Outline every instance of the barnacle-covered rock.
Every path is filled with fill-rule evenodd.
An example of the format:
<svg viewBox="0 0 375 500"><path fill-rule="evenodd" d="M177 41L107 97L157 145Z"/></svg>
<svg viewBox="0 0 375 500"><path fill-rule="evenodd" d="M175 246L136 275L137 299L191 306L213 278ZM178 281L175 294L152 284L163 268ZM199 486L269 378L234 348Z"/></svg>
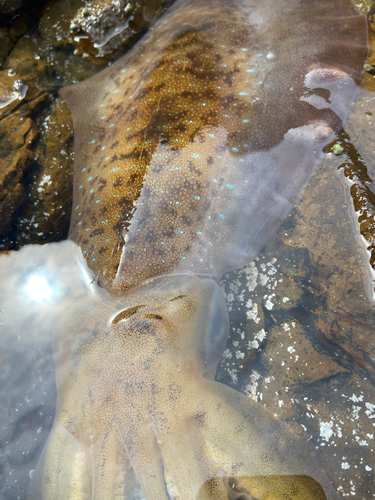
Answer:
<svg viewBox="0 0 375 500"><path fill-rule="evenodd" d="M108 60L114 60L118 58L136 42L152 22L161 16L173 2L173 0L132 1L120 0L96 0L89 2L82 0L77 1L69 0L61 0L60 2L47 6L46 10L39 23L39 28L43 37L55 46L73 44L76 49L76 53L86 57L90 55Z"/></svg>

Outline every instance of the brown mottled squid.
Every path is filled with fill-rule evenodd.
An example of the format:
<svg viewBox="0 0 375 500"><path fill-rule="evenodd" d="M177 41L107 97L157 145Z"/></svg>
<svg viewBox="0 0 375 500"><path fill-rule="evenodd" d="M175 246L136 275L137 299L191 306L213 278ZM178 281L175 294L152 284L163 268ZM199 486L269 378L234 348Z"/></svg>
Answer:
<svg viewBox="0 0 375 500"><path fill-rule="evenodd" d="M28 496L30 500L90 500L137 499L136 481L147 500L291 499L314 500L340 498L310 448L260 404L213 380L228 334L228 316L224 296L215 281L225 272L237 269L249 262L288 213L321 157L322 150L345 119L355 94L367 48L365 22L348 0L186 0L178 2L127 55L94 77L61 91L73 114L75 139L74 203L69 236L83 253L70 243L26 248L14 256L3 257L2 275L9 288L20 286L14 275L26 277L44 267L56 281L62 280L62 267L69 269L56 300L58 306L43 309L45 328L53 328L58 399L55 422L31 482ZM35 255L42 265L30 265ZM30 262L22 267L27 251ZM9 317L13 306L7 303Z"/></svg>

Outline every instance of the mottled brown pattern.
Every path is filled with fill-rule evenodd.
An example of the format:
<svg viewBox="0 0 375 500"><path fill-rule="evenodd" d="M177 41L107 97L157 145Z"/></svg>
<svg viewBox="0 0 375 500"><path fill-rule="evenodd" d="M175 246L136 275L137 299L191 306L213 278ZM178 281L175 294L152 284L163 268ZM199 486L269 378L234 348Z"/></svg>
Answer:
<svg viewBox="0 0 375 500"><path fill-rule="evenodd" d="M212 214L212 229L203 231L212 201L224 189L229 169L250 153L266 150L279 144L290 128L323 122L333 129L341 122L336 113L328 109L319 110L300 99L304 91L304 74L319 64L326 65L328 72L319 76L322 80L331 78L335 70L344 64L356 78L360 69L355 61L364 46L352 47L353 30L358 27L359 16L349 17L344 21L332 18L334 7L321 1L313 13L319 22L290 10L283 12L283 2L275 10L275 25L271 22L263 34L245 19L246 3L217 0L207 3L201 0L177 4L166 22L161 21L147 37L126 56L103 72L89 80L63 90L62 94L72 109L76 135L76 164L74 202L70 236L81 246L89 265L106 288L127 289L150 277L180 269L203 274L215 274L213 261L207 246L224 247L230 236L230 225L235 213L229 208L225 224ZM340 51L336 43L325 43L322 21L326 17L340 32ZM243 183L251 173L251 158L237 168L237 180ZM289 31L294 18L304 45L299 45ZM266 12L271 6L267 0L261 8ZM221 153L230 157L218 164ZM221 195L222 206L230 206ZM342 7L347 9L346 1L340 0ZM221 170L217 185L213 181ZM228 260L224 250L221 261Z"/></svg>
<svg viewBox="0 0 375 500"><path fill-rule="evenodd" d="M98 169L106 178L91 177L93 167L89 166L82 177L82 196L85 201L73 214L71 236L82 245L92 268L106 281L107 277L111 280L116 273L126 232L143 187L143 196L160 199L163 222L156 227L148 222L152 213L146 213L142 221L144 237L126 248L128 262L136 260L137 282L143 281L152 266L152 275L166 272L186 253L199 228L199 220L196 216L200 209L197 199L202 197L207 179L199 180L206 172L195 162L185 159L181 150L197 138L200 151L204 145L202 134L205 127L217 127L225 110L229 104L238 106L239 113L250 106L233 95L230 100L227 87L232 86L231 76L239 71L238 67L228 71L222 67L222 57L208 35L218 31L218 20L212 21L206 6L203 18L198 21L198 14L193 16L192 23L180 29L181 33L167 45L156 59L157 63L148 77L132 90L132 101L125 103L108 94L103 97L103 115L109 116L103 120L107 131L101 130L104 139L93 145L93 154L98 157ZM137 74L134 70L129 77L118 76L114 82L120 90L117 94L126 96ZM228 32L245 23L226 5L225 11L228 21L226 28ZM160 146L169 147L169 151L150 167L151 160ZM239 38L246 39L245 29L228 39L230 46L236 47ZM163 247L150 254L150 241ZM101 153L102 143L110 151L108 160L103 159L106 152ZM98 219L102 219L103 227L94 229ZM236 123L232 122L230 127L235 135ZM149 41L150 46L156 43L155 36ZM130 270L126 267L122 272L128 274ZM109 127L113 123L113 133ZM146 71L141 67L138 72ZM167 168L171 173L166 176Z"/></svg>
<svg viewBox="0 0 375 500"><path fill-rule="evenodd" d="M49 499L136 500L128 491L130 463L134 470L147 500L240 500L234 493L242 493L242 500L279 500L281 492L287 500L340 500L321 469L311 449L261 405L228 387L208 380L204 376L204 331L208 330L212 311L212 295L216 286L212 280L200 280L193 276L159 278L129 295L108 293L101 288L96 298L80 303L73 314L63 322L55 341L59 403L51 436L35 472L29 493L29 500ZM81 321L90 310L90 321Z"/></svg>

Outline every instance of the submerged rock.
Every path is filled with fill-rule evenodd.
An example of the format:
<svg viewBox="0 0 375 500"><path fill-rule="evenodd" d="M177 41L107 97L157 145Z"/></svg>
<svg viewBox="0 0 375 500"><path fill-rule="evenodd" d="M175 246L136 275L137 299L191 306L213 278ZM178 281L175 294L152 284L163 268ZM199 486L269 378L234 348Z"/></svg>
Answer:
<svg viewBox="0 0 375 500"><path fill-rule="evenodd" d="M270 409L319 448L323 464L341 495L368 498L375 493L373 467L375 400L375 357L373 334L375 326L374 303L374 229L374 171L373 164L374 138L371 132L375 106L373 95L375 77L367 72L345 127L338 140L344 151L340 157L328 154L303 193L297 207L281 227L276 237L252 264L222 281L231 317L231 335L218 372L218 379L235 387ZM370 25L370 43L374 46L374 36ZM374 65L374 53L372 49L368 61Z"/></svg>
<svg viewBox="0 0 375 500"><path fill-rule="evenodd" d="M11 115L0 121L0 134L3 138L0 154L0 232L5 232L15 218L17 210L26 202L26 195L25 190L21 182L26 171L34 159L34 155L30 148L38 134L38 129L34 121L28 115L24 116L20 113Z"/></svg>
<svg viewBox="0 0 375 500"><path fill-rule="evenodd" d="M22 7L23 0L0 0L0 14L12 14Z"/></svg>
<svg viewBox="0 0 375 500"><path fill-rule="evenodd" d="M4 28L0 28L0 66L3 64L14 45L14 43L8 29Z"/></svg>
<svg viewBox="0 0 375 500"><path fill-rule="evenodd" d="M84 1L63 0L48 6L40 21L39 28L43 37L50 40L54 46L72 44L76 47L76 54L101 58L104 57L108 60L114 60L118 58L135 43L146 30L150 24L160 17L175 0L159 0L130 2L123 0L102 0Z"/></svg>
<svg viewBox="0 0 375 500"><path fill-rule="evenodd" d="M68 233L72 200L73 152L72 144L73 132L70 113L65 103L59 97L48 110L48 114L40 125L40 137L34 149L35 161L26 179L28 198L24 205L22 214L15 225L17 236L16 242L18 247L32 243L43 243L48 241L64 239Z"/></svg>
<svg viewBox="0 0 375 500"><path fill-rule="evenodd" d="M219 379L234 386L270 409L319 448L324 465L339 492L346 496L355 494L366 499L375 492L373 465L375 402L375 354L373 336L375 326L374 299L374 275L371 267L372 259L362 235L363 225L363 213L357 211L357 198L350 196L354 186L366 185L366 179L355 170L353 151L356 147L342 139L346 156L343 168L342 158L329 154L316 172L303 193L297 207L281 227L276 237L253 263L242 270L229 276L222 282L231 316L231 335L218 372ZM365 118L364 93L359 105L355 107L355 115L349 117L348 124L352 131L357 116ZM358 134L361 151L370 151L373 141L371 135ZM352 174L351 180L347 180L347 170ZM366 202L369 208L371 204L370 194ZM371 177L367 171L367 186ZM370 102L373 96L366 94Z"/></svg>

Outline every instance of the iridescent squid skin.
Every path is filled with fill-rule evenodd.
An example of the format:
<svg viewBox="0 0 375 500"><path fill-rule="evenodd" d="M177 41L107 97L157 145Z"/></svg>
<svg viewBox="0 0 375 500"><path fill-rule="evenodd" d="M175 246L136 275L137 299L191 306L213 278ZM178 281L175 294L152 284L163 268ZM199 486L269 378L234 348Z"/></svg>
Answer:
<svg viewBox="0 0 375 500"><path fill-rule="evenodd" d="M133 485L136 477L147 500L270 499L315 500L340 498L310 448L260 404L213 380L228 334L228 316L224 298L216 282L224 272L237 269L250 261L287 214L315 168L324 147L347 117L367 50L365 22L347 0L301 2L297 0L179 0L131 52L93 78L61 91L72 112L75 132L74 201L69 237L79 246L96 281L92 294L69 309L55 330L54 343L58 398L55 422L29 487L29 500L91 500L137 499Z"/></svg>

